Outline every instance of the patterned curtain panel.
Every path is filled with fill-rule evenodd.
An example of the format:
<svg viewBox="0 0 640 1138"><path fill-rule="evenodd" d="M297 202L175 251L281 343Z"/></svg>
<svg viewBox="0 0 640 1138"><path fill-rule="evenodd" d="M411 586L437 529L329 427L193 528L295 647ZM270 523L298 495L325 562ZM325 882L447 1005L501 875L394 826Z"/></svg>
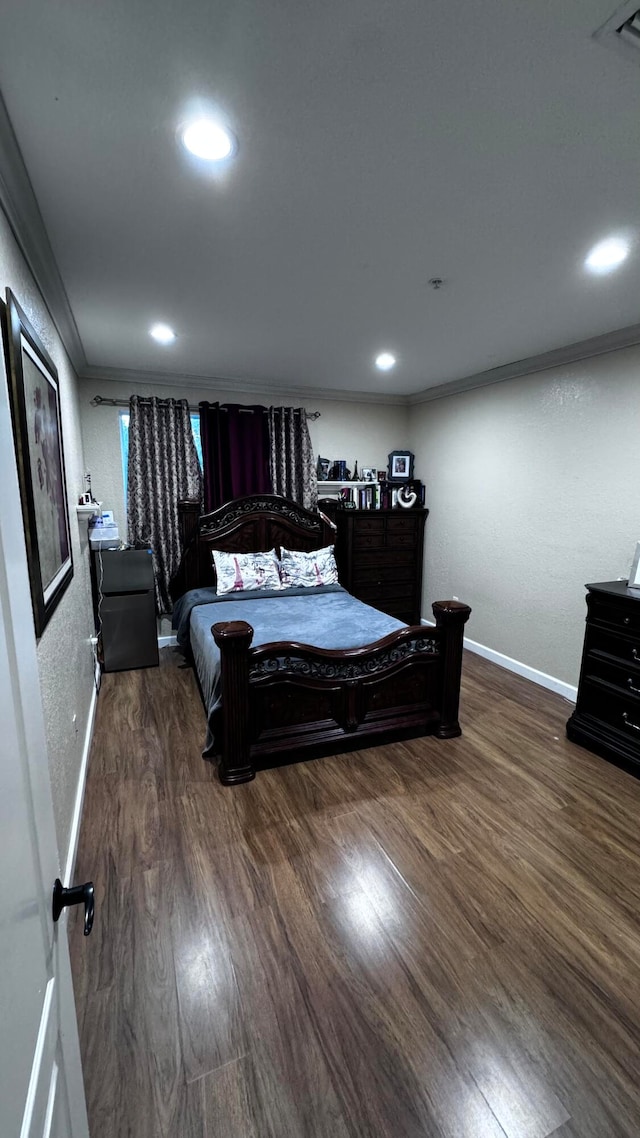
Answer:
<svg viewBox="0 0 640 1138"><path fill-rule="evenodd" d="M168 585L171 577L178 568L181 554L178 518L178 500L185 498L201 498L201 473L192 433L188 401L184 400L133 397L130 405L127 513L129 542L147 544L153 549L157 613L162 614L171 612L172 606Z"/></svg>
<svg viewBox="0 0 640 1138"><path fill-rule="evenodd" d="M281 494L310 509L314 509L317 504L317 484L315 463L305 408L270 407L269 415L271 477L274 493Z"/></svg>

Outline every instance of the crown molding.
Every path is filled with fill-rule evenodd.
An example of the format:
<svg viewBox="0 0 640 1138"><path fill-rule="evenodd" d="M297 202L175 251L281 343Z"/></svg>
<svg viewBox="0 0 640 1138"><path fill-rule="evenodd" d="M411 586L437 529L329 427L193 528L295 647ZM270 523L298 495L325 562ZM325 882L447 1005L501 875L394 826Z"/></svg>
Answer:
<svg viewBox="0 0 640 1138"><path fill-rule="evenodd" d="M107 367L84 366L79 373L80 379L95 382L119 382L128 384L183 387L214 391L222 389L226 392L236 391L240 394L254 394L267 395L272 399L280 396L304 400L324 400L406 406L409 400L407 395L387 395L327 388L287 386L220 376L150 371Z"/></svg>
<svg viewBox="0 0 640 1138"><path fill-rule="evenodd" d="M518 378L557 367L564 366L640 344L640 324L636 324L517 361L430 388L406 397L409 405L415 405Z"/></svg>
<svg viewBox="0 0 640 1138"><path fill-rule="evenodd" d="M4 102L0 94L0 204L20 250L33 276L76 372L86 365L85 352L32 185Z"/></svg>
<svg viewBox="0 0 640 1138"><path fill-rule="evenodd" d="M149 371L88 365L75 319L26 167L4 102L0 93L0 204L20 250L33 276L76 372L80 378L95 381L216 389L305 400L313 399L398 406L412 406L551 369L640 344L640 324L629 326L482 372L444 383L410 394L384 394L328 388L290 386L219 376Z"/></svg>

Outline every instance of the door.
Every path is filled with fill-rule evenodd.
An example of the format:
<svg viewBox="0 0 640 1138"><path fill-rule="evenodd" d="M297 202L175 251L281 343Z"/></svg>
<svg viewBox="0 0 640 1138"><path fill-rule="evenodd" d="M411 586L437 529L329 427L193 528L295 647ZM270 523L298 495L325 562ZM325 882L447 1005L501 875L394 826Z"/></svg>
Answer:
<svg viewBox="0 0 640 1138"><path fill-rule="evenodd" d="M0 1010L0 1128L3 1138L88 1138L88 1131L67 937L65 914L55 926L52 919L52 892L55 879L60 875L36 654L36 646L6 381L0 355Z"/></svg>

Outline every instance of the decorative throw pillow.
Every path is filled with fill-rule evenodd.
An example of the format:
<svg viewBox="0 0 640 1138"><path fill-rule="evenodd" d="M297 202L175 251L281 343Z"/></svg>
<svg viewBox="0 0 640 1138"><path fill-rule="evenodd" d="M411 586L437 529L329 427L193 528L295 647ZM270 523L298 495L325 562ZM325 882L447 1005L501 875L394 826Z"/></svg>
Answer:
<svg viewBox="0 0 640 1138"><path fill-rule="evenodd" d="M334 553L334 546L330 545L321 549L309 552L291 551L281 547L280 572L283 589L297 586L317 586L338 583L338 573Z"/></svg>
<svg viewBox="0 0 640 1138"><path fill-rule="evenodd" d="M217 580L216 592L219 595L242 590L280 589L281 585L276 551L273 549L267 552L247 553L230 553L216 550L212 550Z"/></svg>

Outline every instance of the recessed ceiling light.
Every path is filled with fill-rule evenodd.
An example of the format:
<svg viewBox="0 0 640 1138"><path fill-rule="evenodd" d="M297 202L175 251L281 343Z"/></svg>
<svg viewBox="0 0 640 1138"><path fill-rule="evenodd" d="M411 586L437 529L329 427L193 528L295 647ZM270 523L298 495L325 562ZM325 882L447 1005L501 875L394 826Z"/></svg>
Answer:
<svg viewBox="0 0 640 1138"><path fill-rule="evenodd" d="M378 369L383 371L387 371L391 369L395 366L396 362L395 356L387 352L383 352L376 357L375 362Z"/></svg>
<svg viewBox="0 0 640 1138"><path fill-rule="evenodd" d="M602 275L610 272L621 264L629 254L629 242L621 238L613 237L601 241L592 248L585 261L585 266L591 273Z"/></svg>
<svg viewBox="0 0 640 1138"><path fill-rule="evenodd" d="M182 134L182 140L184 147L197 157L210 161L219 161L229 156L234 148L234 141L232 135L212 119L200 118L190 123L184 130Z"/></svg>
<svg viewBox="0 0 640 1138"><path fill-rule="evenodd" d="M169 344L175 341L176 335L172 328L166 324L162 323L156 323L150 328L149 333L151 337L159 343L165 345Z"/></svg>

